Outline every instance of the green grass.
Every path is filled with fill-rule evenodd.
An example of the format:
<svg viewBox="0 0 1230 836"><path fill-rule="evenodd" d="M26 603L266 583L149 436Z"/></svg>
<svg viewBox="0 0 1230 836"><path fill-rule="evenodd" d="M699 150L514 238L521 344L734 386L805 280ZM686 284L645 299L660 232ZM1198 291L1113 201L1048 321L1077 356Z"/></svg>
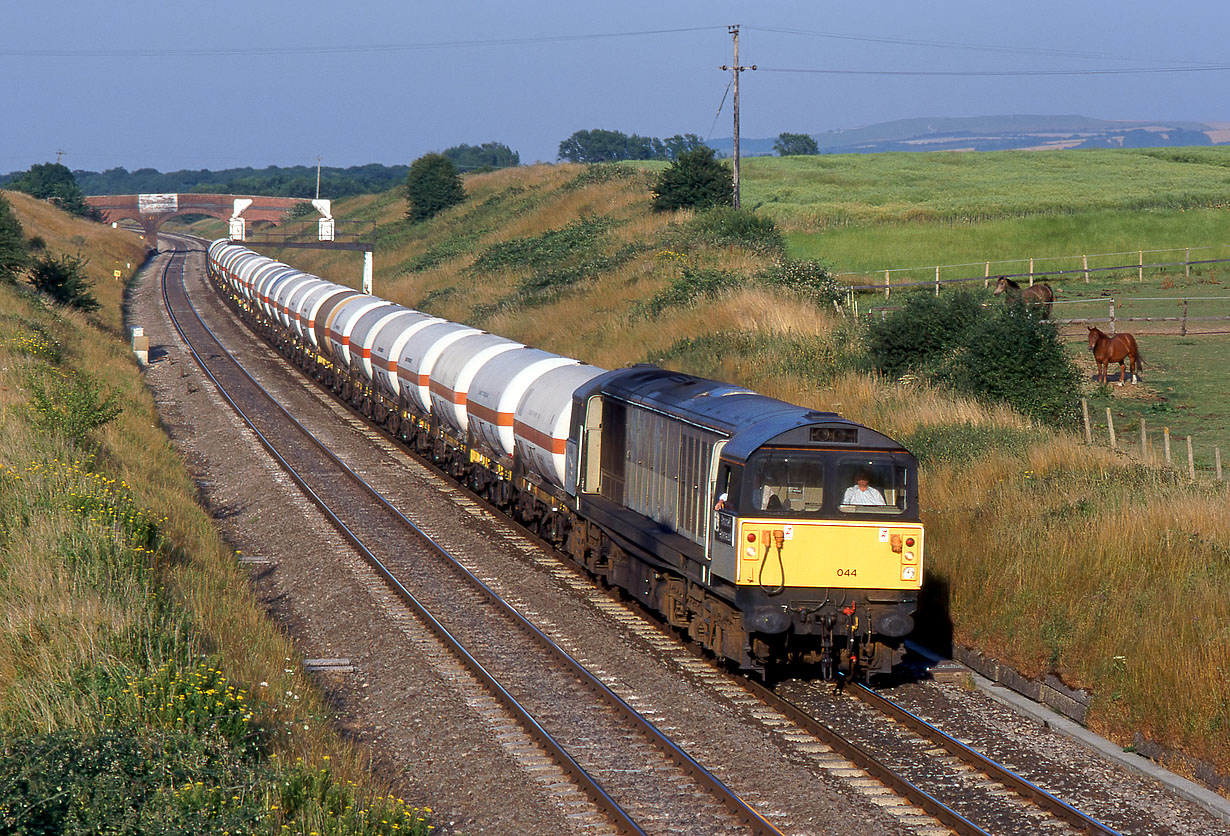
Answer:
<svg viewBox="0 0 1230 836"><path fill-rule="evenodd" d="M1207 149L1207 153L1163 156L1129 149L1063 152L903 153L747 159L742 169L743 201L795 229L825 230L854 225L930 221L969 223L1012 217L1059 215L1104 210L1131 211L1220 207L1230 199L1230 147Z"/></svg>

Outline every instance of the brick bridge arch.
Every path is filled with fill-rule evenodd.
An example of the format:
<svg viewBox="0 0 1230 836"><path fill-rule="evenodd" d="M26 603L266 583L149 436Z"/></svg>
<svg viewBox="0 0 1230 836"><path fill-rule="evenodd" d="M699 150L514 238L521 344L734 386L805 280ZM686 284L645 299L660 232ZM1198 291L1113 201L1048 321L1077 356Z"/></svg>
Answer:
<svg viewBox="0 0 1230 836"><path fill-rule="evenodd" d="M288 210L303 203L306 199L249 195L203 194L190 193L170 194L115 195L89 196L85 198L87 204L99 211L104 222L111 223L127 219L139 221L145 231L147 247L156 248L158 230L164 222L173 217L192 214L207 215L228 221L233 216L234 200L242 198L253 200L252 204L242 213L242 217L251 222L265 221L273 225L280 223Z"/></svg>

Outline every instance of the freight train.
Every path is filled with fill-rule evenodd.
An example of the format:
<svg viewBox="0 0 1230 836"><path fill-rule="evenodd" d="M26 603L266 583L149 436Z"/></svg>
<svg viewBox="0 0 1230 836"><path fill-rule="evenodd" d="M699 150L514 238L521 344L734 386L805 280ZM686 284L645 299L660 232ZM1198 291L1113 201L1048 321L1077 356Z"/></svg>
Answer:
<svg viewBox="0 0 1230 836"><path fill-rule="evenodd" d="M922 578L924 530L919 518L917 461L905 448L883 434L829 412L809 410L735 386L643 364L609 371L408 308L314 276L220 238L208 247L208 273L241 318L295 364L411 449L566 554L603 584L617 587L711 652L743 669L759 671L794 661L817 666L826 677L885 672L900 659L903 638L911 632Z"/></svg>

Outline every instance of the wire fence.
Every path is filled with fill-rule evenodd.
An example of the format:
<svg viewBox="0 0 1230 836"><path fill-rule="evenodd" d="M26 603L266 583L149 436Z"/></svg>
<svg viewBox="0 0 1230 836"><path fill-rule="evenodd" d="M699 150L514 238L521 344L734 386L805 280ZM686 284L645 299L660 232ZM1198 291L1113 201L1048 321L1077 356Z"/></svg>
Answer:
<svg viewBox="0 0 1230 836"><path fill-rule="evenodd" d="M981 282L988 288L993 280L1003 277L1018 281L1023 279L1031 286L1038 280L1055 280L1080 277L1088 284L1094 274L1135 274L1142 282L1146 272L1168 271L1177 268L1183 268L1185 278L1190 278L1193 268L1209 265L1230 263L1230 245L1216 245L1063 256L1035 257L919 267L890 268L867 272L836 273L835 277L859 291L882 293L888 299L893 291L921 287L934 287L937 295L943 285ZM1193 254L1212 257L1193 259Z"/></svg>
<svg viewBox="0 0 1230 836"><path fill-rule="evenodd" d="M1090 444L1099 443L1104 431L1108 447L1112 449L1138 459L1144 464L1154 467L1163 467L1186 473L1190 481L1196 481L1198 473L1203 474L1207 469L1197 467L1193 437L1188 435L1178 440L1173 439L1169 427L1148 429L1145 417L1139 418L1138 429L1130 424L1116 428L1111 407L1106 407L1106 425L1098 425L1092 422L1087 398L1081 398L1081 405L1085 443ZM1212 477L1218 482L1223 482L1223 470L1220 446L1214 446Z"/></svg>

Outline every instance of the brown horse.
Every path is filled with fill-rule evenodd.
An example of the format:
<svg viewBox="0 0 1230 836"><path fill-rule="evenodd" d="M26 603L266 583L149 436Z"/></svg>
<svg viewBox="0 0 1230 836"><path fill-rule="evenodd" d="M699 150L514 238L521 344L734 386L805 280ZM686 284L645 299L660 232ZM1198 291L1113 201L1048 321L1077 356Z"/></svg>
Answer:
<svg viewBox="0 0 1230 836"><path fill-rule="evenodd" d="M1098 366L1098 379L1102 384L1107 382L1109 363L1119 363L1121 367L1118 385L1122 386L1126 376L1125 364L1130 366L1133 384L1137 383L1137 370L1143 368L1143 361L1140 355L1136 341L1132 334L1124 332L1111 337L1094 326L1089 326L1088 343Z"/></svg>
<svg viewBox="0 0 1230 836"><path fill-rule="evenodd" d="M1054 294L1049 284L1041 283L1022 289L1018 283L1002 275L997 281L996 288L993 295L1007 294L1009 300L1021 302L1028 305L1037 305L1043 308L1045 318L1050 318Z"/></svg>

